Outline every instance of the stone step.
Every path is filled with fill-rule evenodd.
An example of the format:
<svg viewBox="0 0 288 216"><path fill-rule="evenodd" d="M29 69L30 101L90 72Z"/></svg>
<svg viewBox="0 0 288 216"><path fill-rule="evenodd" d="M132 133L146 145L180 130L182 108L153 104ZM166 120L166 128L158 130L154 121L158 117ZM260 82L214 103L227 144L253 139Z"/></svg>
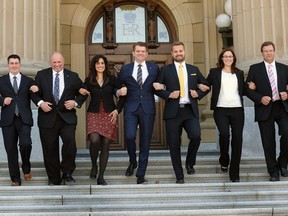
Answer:
<svg viewBox="0 0 288 216"><path fill-rule="evenodd" d="M154 155L150 157L146 177L149 183L145 185L137 185L135 176L126 177L124 173L128 164L128 159L120 154L114 154L110 156L105 178L108 184L107 186L96 185L96 180L91 180L89 176L91 163L89 157L77 157L77 167L73 175L77 183L57 186L48 186L46 173L42 162L32 162L32 169L33 177L32 181L23 181L21 187L11 187L8 172L7 163L0 163L0 215L52 215L77 215L82 216L106 215L129 216L146 215L150 216L177 215L190 215L195 216L216 215L257 215L287 215L288 195L288 178L281 177L280 182L270 182L265 163L264 158L243 158L241 162L240 183L230 183L228 173L221 172L217 155L197 157L196 174L187 176L185 169L185 184L181 185L175 184L175 178L170 158L167 154ZM181 158L185 165L185 157Z"/></svg>
<svg viewBox="0 0 288 216"><path fill-rule="evenodd" d="M183 194L142 194L136 193L133 195L112 195L108 194L94 195L54 195L16 196L18 197L4 196L0 197L1 204L0 209L1 212L24 212L43 212L43 210L50 212L66 211L74 212L78 211L82 212L86 211L99 212L107 212L136 211L157 211L161 210L165 211L174 210L188 210L211 209L224 209L261 208L287 207L288 203L287 196L287 191L280 192L278 191L266 193L264 192L225 192L227 193L218 192Z"/></svg>

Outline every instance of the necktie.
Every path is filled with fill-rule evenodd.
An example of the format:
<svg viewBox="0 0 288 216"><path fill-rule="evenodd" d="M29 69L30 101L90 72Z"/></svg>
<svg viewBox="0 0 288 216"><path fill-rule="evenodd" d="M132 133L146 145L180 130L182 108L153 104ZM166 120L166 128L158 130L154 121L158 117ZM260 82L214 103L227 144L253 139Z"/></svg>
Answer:
<svg viewBox="0 0 288 216"><path fill-rule="evenodd" d="M55 79L54 82L54 91L53 93L56 104L58 103L59 99L59 73L56 73Z"/></svg>
<svg viewBox="0 0 288 216"><path fill-rule="evenodd" d="M271 86L272 92L272 97L273 101L274 101L279 99L278 92L275 80L275 77L273 71L273 65L269 64L268 67L268 75Z"/></svg>
<svg viewBox="0 0 288 216"><path fill-rule="evenodd" d="M15 75L13 78L14 79L13 82L13 88L15 93L17 94L18 91L17 78ZM19 114L19 110L17 104L17 99L16 101L15 110L15 114Z"/></svg>
<svg viewBox="0 0 288 216"><path fill-rule="evenodd" d="M141 87L142 85L142 67L141 69L142 65L140 64L138 65L137 78L137 82Z"/></svg>
<svg viewBox="0 0 288 216"><path fill-rule="evenodd" d="M185 95L184 79L183 68L181 63L179 66L178 76L179 76L180 92L180 97L184 97Z"/></svg>

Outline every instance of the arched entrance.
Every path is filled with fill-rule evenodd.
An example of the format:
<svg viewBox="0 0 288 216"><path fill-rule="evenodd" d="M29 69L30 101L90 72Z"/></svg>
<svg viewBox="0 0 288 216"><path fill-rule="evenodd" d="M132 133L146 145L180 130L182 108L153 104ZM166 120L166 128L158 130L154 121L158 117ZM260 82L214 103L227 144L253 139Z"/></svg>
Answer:
<svg viewBox="0 0 288 216"><path fill-rule="evenodd" d="M153 61L161 67L172 62L170 53L172 41L177 40L175 21L168 12L164 5L160 5L155 1L117 1L113 0L106 3L101 7L95 9L87 27L86 34L86 70L88 73L90 59L96 54L102 54L107 57L111 65L111 69L119 72L122 65L129 63L133 61L132 50L132 44L138 41L146 41L149 47L149 55L147 61ZM167 149L165 138L164 125L162 119L163 101L155 96L156 110L157 111L154 126L154 130L151 145L152 149ZM117 142L111 144L111 149L115 149L122 150L126 148L124 141L124 135L123 114L120 114L119 121L118 138Z"/></svg>

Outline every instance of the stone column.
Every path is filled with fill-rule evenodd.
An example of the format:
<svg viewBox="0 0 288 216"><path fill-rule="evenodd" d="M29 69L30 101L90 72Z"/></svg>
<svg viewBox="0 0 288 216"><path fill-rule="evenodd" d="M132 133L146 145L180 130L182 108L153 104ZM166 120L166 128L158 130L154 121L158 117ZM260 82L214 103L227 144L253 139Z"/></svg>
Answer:
<svg viewBox="0 0 288 216"><path fill-rule="evenodd" d="M15 53L21 57L22 61L22 72L27 75L34 76L37 71L48 66L49 55L50 55L52 48L52 24L51 20L52 14L52 5L54 1L38 0L37 1L33 0L0 0L0 40L2 43L0 46L0 74L6 73L7 69L6 68L7 63L6 60L8 55Z"/></svg>
<svg viewBox="0 0 288 216"><path fill-rule="evenodd" d="M287 32L288 28L287 11L288 5L288 1L282 0L262 0L244 1L232 0L233 35L234 39L234 46L237 56L238 67L242 69L247 73L250 65L254 63L262 60L262 56L260 50L262 42L267 41L273 41L276 46L276 60L278 61L287 62L287 48L288 36Z"/></svg>

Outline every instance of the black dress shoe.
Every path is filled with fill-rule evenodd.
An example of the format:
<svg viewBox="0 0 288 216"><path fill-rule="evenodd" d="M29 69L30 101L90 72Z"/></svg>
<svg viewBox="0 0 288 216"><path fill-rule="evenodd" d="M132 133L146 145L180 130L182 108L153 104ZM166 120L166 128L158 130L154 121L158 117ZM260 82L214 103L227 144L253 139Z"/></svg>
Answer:
<svg viewBox="0 0 288 216"><path fill-rule="evenodd" d="M187 174L190 175L195 174L195 168L194 170L193 166L186 164Z"/></svg>
<svg viewBox="0 0 288 216"><path fill-rule="evenodd" d="M98 169L97 165L92 165L92 167L90 173L90 179L96 179L97 174L98 170Z"/></svg>
<svg viewBox="0 0 288 216"><path fill-rule="evenodd" d="M143 177L137 177L137 184L141 184L148 183L148 181Z"/></svg>
<svg viewBox="0 0 288 216"><path fill-rule="evenodd" d="M63 173L62 178L64 181L69 182L75 182L75 181L71 174Z"/></svg>
<svg viewBox="0 0 288 216"><path fill-rule="evenodd" d="M279 181L279 176L271 176L270 179L270 181L275 182L275 181Z"/></svg>
<svg viewBox="0 0 288 216"><path fill-rule="evenodd" d="M287 168L284 168L280 167L280 170L281 176L286 177L288 177L288 173Z"/></svg>
<svg viewBox="0 0 288 216"><path fill-rule="evenodd" d="M106 180L105 182L104 178L98 178L97 181L97 185L103 185L103 186L107 185Z"/></svg>
<svg viewBox="0 0 288 216"><path fill-rule="evenodd" d="M132 176L134 172L134 169L138 168L137 167L137 163L130 163L125 173L126 176Z"/></svg>
<svg viewBox="0 0 288 216"><path fill-rule="evenodd" d="M175 182L178 184L184 184L184 182L185 184L184 179L179 179Z"/></svg>
<svg viewBox="0 0 288 216"><path fill-rule="evenodd" d="M51 181L49 180L48 185L50 186L52 186L57 185L55 184Z"/></svg>
<svg viewBox="0 0 288 216"><path fill-rule="evenodd" d="M240 182L240 180L238 179L231 179L231 182Z"/></svg>

